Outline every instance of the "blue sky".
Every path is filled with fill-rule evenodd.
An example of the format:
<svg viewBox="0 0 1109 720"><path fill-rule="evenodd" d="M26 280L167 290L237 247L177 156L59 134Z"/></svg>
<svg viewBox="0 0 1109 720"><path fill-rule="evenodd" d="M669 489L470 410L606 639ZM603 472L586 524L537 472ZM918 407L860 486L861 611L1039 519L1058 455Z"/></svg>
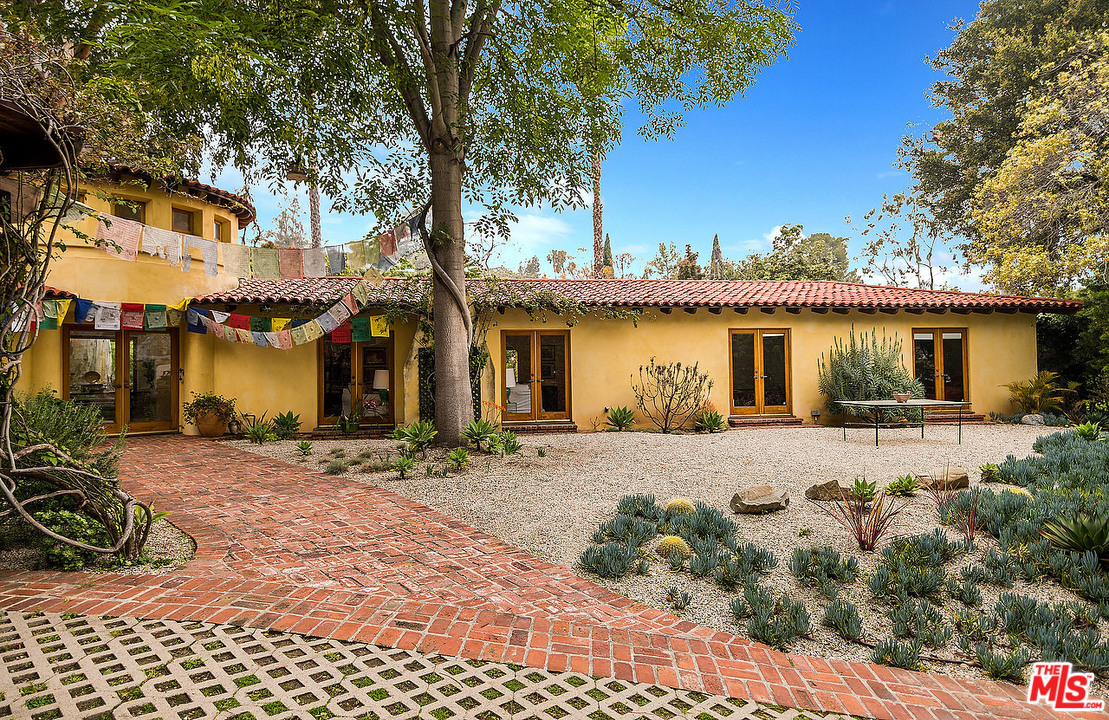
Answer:
<svg viewBox="0 0 1109 720"><path fill-rule="evenodd" d="M789 57L762 71L753 87L726 107L687 114L687 124L672 142L645 142L636 135L633 124L625 128L625 141L605 159L602 170L604 225L616 253L629 252L638 257L638 267L654 256L659 242L690 243L706 262L714 233L719 234L725 257L739 258L751 251L767 251L775 228L784 223L803 223L806 233L825 232L851 237L851 253L857 254L862 244L857 231L843 221L847 215L856 220L881 201L882 195L905 189L909 176L893 167L902 135L923 130L942 116L929 102L925 92L939 76L923 60L951 43L954 33L947 27L957 18L972 20L978 9L975 0L824 2L801 0L795 17L801 28ZM529 256L538 255L549 273L544 257L554 247L574 254L578 247L592 248L592 211L561 213L534 208L521 210L510 244L501 251L501 262L512 269ZM358 238L374 226L373 218L326 213L322 224L326 244ZM266 228L278 211L278 200L259 187L254 191L261 225ZM216 177L216 184L230 189L242 186L237 175L227 172ZM979 286L973 278L955 277L950 281L968 290ZM306 196L299 203L307 213Z"/></svg>

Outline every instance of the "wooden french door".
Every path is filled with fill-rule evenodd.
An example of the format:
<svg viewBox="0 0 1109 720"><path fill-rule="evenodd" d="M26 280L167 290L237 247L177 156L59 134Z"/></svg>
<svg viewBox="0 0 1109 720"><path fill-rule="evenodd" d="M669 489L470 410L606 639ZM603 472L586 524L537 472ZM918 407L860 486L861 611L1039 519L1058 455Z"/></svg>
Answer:
<svg viewBox="0 0 1109 720"><path fill-rule="evenodd" d="M761 415L790 414L791 406L790 338L788 329L758 329L754 330L732 330L730 334L731 395L731 413Z"/></svg>
<svg viewBox="0 0 1109 720"><path fill-rule="evenodd" d="M502 331L502 345L503 349L501 383L505 409L504 419L510 421L570 420L570 351L568 331Z"/></svg>
<svg viewBox="0 0 1109 720"><path fill-rule="evenodd" d="M125 427L131 432L144 432L176 430L178 426L178 384L179 366L177 329L163 331L106 331L63 326L65 349L63 356L63 398L98 407L106 430L114 434Z"/></svg>
<svg viewBox="0 0 1109 720"><path fill-rule="evenodd" d="M331 341L331 335L320 339L319 425L337 425L341 415L350 415L352 410L361 407L361 423L394 425L394 406L393 336L362 342L336 343Z"/></svg>
<svg viewBox="0 0 1109 720"><path fill-rule="evenodd" d="M913 342L914 374L924 387L925 397L931 399L958 401L968 401L967 381L966 329L913 329Z"/></svg>

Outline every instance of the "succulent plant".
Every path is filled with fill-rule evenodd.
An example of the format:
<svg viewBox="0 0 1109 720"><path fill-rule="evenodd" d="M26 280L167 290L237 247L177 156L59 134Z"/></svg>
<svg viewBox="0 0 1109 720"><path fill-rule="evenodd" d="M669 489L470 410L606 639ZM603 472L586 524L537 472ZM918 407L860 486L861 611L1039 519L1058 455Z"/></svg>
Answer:
<svg viewBox="0 0 1109 720"><path fill-rule="evenodd" d="M1103 564L1109 564L1109 516L1099 516L1080 511L1074 517L1045 522L1040 534L1049 540L1054 547L1077 552L1094 552Z"/></svg>
<svg viewBox="0 0 1109 720"><path fill-rule="evenodd" d="M685 560L692 555L692 550L687 542L682 538L678 536L668 535L660 539L656 547L656 551L659 556L668 559L675 557Z"/></svg>
<svg viewBox="0 0 1109 720"><path fill-rule="evenodd" d="M592 545L585 550L579 558L579 562L582 568L603 578L619 578L628 574L637 562L637 556L634 550L621 542L609 542L602 545Z"/></svg>
<svg viewBox="0 0 1109 720"><path fill-rule="evenodd" d="M296 450L303 456L307 456L313 454L313 447L311 441L300 441L296 446Z"/></svg>
<svg viewBox="0 0 1109 720"><path fill-rule="evenodd" d="M694 503L687 498L681 497L675 497L668 500L664 507L667 513L674 515L683 515L692 514L695 509Z"/></svg>
<svg viewBox="0 0 1109 720"><path fill-rule="evenodd" d="M630 409L626 405L609 409L607 418L605 424L613 431L626 431L636 423L635 411Z"/></svg>
<svg viewBox="0 0 1109 720"><path fill-rule="evenodd" d="M878 642L872 651L870 656L872 661L876 663L907 669L918 669L921 665L920 657L921 643L916 640L904 642L893 639L886 639Z"/></svg>
<svg viewBox="0 0 1109 720"><path fill-rule="evenodd" d="M692 594L686 591L682 591L678 587L673 586L667 589L666 601L676 612L687 608L693 598Z"/></svg>
<svg viewBox="0 0 1109 720"><path fill-rule="evenodd" d="M856 606L852 603L837 599L826 607L824 617L824 624L836 631L843 639L856 642L862 640L862 624Z"/></svg>

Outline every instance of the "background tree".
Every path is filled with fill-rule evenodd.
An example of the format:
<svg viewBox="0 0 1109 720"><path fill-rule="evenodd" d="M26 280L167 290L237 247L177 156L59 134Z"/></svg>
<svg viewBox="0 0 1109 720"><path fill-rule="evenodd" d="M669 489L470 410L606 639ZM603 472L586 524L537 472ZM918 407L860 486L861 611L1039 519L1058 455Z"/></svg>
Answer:
<svg viewBox="0 0 1109 720"><path fill-rule="evenodd" d="M630 271L632 266L637 260L636 256L630 253L625 252L614 255L613 260L614 276L623 278L630 277Z"/></svg>
<svg viewBox="0 0 1109 720"><path fill-rule="evenodd" d="M297 196L287 196L279 205L279 213L274 219L271 227L259 234L261 241L268 241L281 248L307 247L308 243Z"/></svg>
<svg viewBox="0 0 1109 720"><path fill-rule="evenodd" d="M645 0L629 3L586 0L505 3L501 0L381 2L377 0L260 0L251 4L203 0L175 6L173 14L149 0L100 0L94 9L64 0L6 5L9 15L34 14L59 41L88 48L90 77L134 79L146 89L142 105L179 133L205 137L216 165L230 161L251 177L282 180L295 159L313 157L308 176L343 209L372 212L385 230L415 205L434 223L421 234L433 269L433 307L437 426L442 443L457 444L472 413L469 366L472 325L466 297L462 197L487 209L476 230L492 225L506 234L515 206L579 207L589 180L592 154L612 147L619 140L626 101L633 98L644 121L639 133L648 138L672 137L683 123L680 111L721 105L744 91L761 68L774 61L793 40L792 6L781 9L746 0L723 5L707 0L690 0L679 5ZM583 59L580 39L585 11L603 16L620 33L602 37ZM583 92L575 68L599 55L616 71Z"/></svg>
<svg viewBox="0 0 1109 720"><path fill-rule="evenodd" d="M602 272L600 277L615 277L614 263L610 238L606 232L604 241L602 257Z"/></svg>
<svg viewBox="0 0 1109 720"><path fill-rule="evenodd" d="M518 274L524 278L537 278L541 277L541 272L540 261L538 257L533 255L526 263L521 263L519 267Z"/></svg>
<svg viewBox="0 0 1109 720"><path fill-rule="evenodd" d="M938 282L949 269L946 263L948 240L940 227L932 221L931 215L916 202L915 196L900 193L891 197L883 196L882 206L869 211L863 218L865 224L859 233L868 239L860 258L865 262L864 273L890 286L935 289Z"/></svg>
<svg viewBox="0 0 1109 720"><path fill-rule="evenodd" d="M725 263L720 245L718 234L714 234L709 267L707 275L709 279L716 280L721 280L725 279Z"/></svg>
<svg viewBox="0 0 1109 720"><path fill-rule="evenodd" d="M913 175L912 200L933 237L957 237L964 240L959 249L966 264L991 264L1001 259L1005 249L994 246L994 236L975 219L975 198L980 186L999 173L1009 154L1026 137L1022 127L1027 110L1051 78L1066 68L1058 59L1073 56L1074 50L1104 28L1105 17L1109 17L1109 0L989 0L981 4L977 17L970 24L955 23L957 34L951 46L938 53L929 63L945 76L931 87L932 103L952 115L918 136L906 138L900 164ZM1009 249L1019 244L1040 249L1051 263L1057 223L1073 224L1061 217L1043 227L1030 227L1021 244L1010 234ZM919 248L928 244L912 222ZM904 256L927 255L910 247ZM1006 283L1004 271L992 279ZM1081 214L1081 207L1070 212Z"/></svg>
<svg viewBox="0 0 1109 720"><path fill-rule="evenodd" d="M673 279L677 277L679 264L682 258L677 249L675 243L671 242L668 247L665 243L659 243L658 251L655 257L645 265L644 278L656 277L660 279Z"/></svg>
<svg viewBox="0 0 1109 720"><path fill-rule="evenodd" d="M698 280L703 279L704 275L703 269L698 262L699 253L693 251L690 244L685 244L685 255L677 262L675 279L694 280Z"/></svg>
<svg viewBox="0 0 1109 720"><path fill-rule="evenodd" d="M784 224L774 238L772 251L766 254L752 253L740 261L733 263L722 260L720 273L723 279L764 280L800 280L858 282L858 272L851 269L847 249L847 238L833 236L827 233L815 233L805 237L803 225Z"/></svg>
<svg viewBox="0 0 1109 720"><path fill-rule="evenodd" d="M987 262L986 280L1006 292L1046 294L1064 292L1083 279L1103 284L1109 281L1109 31L1102 31L1072 49L1069 54L1039 71L1044 81L1024 110L1016 142L1008 151L998 170L975 188L970 213L977 235L969 250L972 257Z"/></svg>
<svg viewBox="0 0 1109 720"><path fill-rule="evenodd" d="M564 275L565 269L567 263L568 253L564 250L551 249L546 258L551 265L553 271L556 276L560 276Z"/></svg>

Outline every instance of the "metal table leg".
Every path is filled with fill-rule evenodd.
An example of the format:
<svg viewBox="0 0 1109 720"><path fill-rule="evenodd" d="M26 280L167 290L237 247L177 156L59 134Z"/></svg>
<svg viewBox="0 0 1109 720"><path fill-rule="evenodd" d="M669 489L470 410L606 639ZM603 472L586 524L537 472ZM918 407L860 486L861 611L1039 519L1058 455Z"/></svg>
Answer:
<svg viewBox="0 0 1109 720"><path fill-rule="evenodd" d="M958 443L961 444L961 424L963 407L961 404L958 408Z"/></svg>
<svg viewBox="0 0 1109 720"><path fill-rule="evenodd" d="M880 412L876 407L873 411L875 426L875 441L876 449L879 445L879 424Z"/></svg>

